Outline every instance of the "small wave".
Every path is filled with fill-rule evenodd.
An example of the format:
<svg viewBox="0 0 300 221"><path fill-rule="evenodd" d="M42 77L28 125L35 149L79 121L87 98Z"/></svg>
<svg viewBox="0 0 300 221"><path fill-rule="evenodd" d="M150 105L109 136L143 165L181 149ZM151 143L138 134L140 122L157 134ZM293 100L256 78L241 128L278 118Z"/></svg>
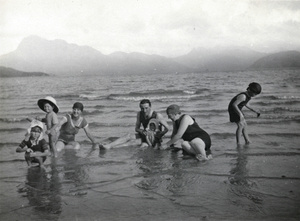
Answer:
<svg viewBox="0 0 300 221"><path fill-rule="evenodd" d="M26 129L22 128L2 128L1 130L0 128L0 132L19 132L26 131Z"/></svg>
<svg viewBox="0 0 300 221"><path fill-rule="evenodd" d="M0 122L10 123L19 122L29 122L24 118L0 118Z"/></svg>
<svg viewBox="0 0 300 221"><path fill-rule="evenodd" d="M79 96L80 98L84 98L89 100L93 100L99 97L100 96L95 95L81 94Z"/></svg>

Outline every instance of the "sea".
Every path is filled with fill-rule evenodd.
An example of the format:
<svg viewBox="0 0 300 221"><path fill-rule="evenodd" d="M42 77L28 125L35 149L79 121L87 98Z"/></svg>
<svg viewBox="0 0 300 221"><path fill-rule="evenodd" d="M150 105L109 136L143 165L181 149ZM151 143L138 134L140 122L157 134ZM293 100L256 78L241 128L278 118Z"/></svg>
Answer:
<svg viewBox="0 0 300 221"><path fill-rule="evenodd" d="M197 73L181 73L138 75L112 74L84 75L0 78L0 220L73 220L148 221L183 220L187 221L206 220L300 220L300 69L231 72ZM59 118L72 111L72 104L78 101L84 104L84 115L88 122L91 132L99 142L108 143L128 134L134 134L136 117L141 99L148 98L152 103L152 109L162 114L172 129L172 123L167 117L165 110L171 104L179 105L183 113L193 116L200 126L211 135L213 160L199 163L195 158L183 156L182 150L158 150L150 147L142 148L137 145L126 145L106 150L94 149L82 129L75 138L81 145L80 150L63 150L57 159L47 157L44 170L37 167L28 168L23 153L16 153L16 148L23 139L29 124L25 117L45 116L44 112L37 107L37 100L52 95L60 107ZM249 106L261 113L260 117L249 110L244 109L251 144L237 146L235 137L236 125L229 122L227 108L230 101L235 95L246 90L250 82L259 82L262 86L262 93L251 100ZM170 130L163 141L169 141L172 130Z"/></svg>

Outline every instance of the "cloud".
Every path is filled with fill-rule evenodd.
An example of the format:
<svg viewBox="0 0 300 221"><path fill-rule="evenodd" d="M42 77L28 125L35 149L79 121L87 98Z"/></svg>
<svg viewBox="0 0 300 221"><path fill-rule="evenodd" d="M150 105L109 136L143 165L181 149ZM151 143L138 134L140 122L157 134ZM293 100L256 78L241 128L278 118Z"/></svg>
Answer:
<svg viewBox="0 0 300 221"><path fill-rule="evenodd" d="M243 0L239 1L227 0L218 0L214 1L206 0L166 0L162 1L158 0L145 1L137 0L114 0L108 1L86 0L37 0L33 1L27 0L1 0L0 13L0 40L4 46L0 48L0 54L6 53L15 49L22 39L30 35L36 35L48 39L63 39L70 43L81 45L88 45L106 54L116 51L152 53L170 56L180 55L198 47L213 47L217 45L229 45L236 44L242 46L250 46L257 50L276 50L276 41L281 49L283 41L288 42L287 48L300 48L300 41L296 36L300 36L300 1L263 1Z"/></svg>

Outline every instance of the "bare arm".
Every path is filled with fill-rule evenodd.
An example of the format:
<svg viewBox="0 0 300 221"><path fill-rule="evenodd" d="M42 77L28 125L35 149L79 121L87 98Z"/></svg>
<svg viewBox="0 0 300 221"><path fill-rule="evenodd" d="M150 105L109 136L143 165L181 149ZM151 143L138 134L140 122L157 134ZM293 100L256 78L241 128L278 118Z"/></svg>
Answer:
<svg viewBox="0 0 300 221"><path fill-rule="evenodd" d="M44 152L36 151L37 152L32 152L30 153L30 157L40 157L49 156L50 154L49 150L45 150Z"/></svg>
<svg viewBox="0 0 300 221"><path fill-rule="evenodd" d="M95 144L97 143L93 135L92 135L88 126L84 127L86 128L83 128L87 136L91 141L94 145Z"/></svg>
<svg viewBox="0 0 300 221"><path fill-rule="evenodd" d="M169 126L168 124L162 115L163 114L157 113L157 117L156 117L158 121L163 127L163 131L160 132L159 135L161 137L165 135L169 130Z"/></svg>
<svg viewBox="0 0 300 221"><path fill-rule="evenodd" d="M141 127L140 115L140 111L139 113L138 111L137 116L135 128L135 131L139 133L144 133L144 129L139 128Z"/></svg>

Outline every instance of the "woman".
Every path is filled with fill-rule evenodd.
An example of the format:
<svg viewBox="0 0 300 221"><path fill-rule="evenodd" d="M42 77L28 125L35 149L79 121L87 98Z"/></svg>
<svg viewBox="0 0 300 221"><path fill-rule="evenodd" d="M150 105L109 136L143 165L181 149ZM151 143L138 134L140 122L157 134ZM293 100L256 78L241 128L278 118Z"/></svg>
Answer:
<svg viewBox="0 0 300 221"><path fill-rule="evenodd" d="M93 148L95 148L99 147L99 144L97 143L92 135L89 130L88 124L86 120L82 115L83 109L84 107L82 103L78 102L74 103L72 110L73 109L71 114L67 114L59 123L60 130L60 134L58 140L56 144L56 148L58 152L62 150L64 147L69 148L77 149L81 148L79 143L75 141L75 136L79 131L79 129L83 128L87 136L91 141L93 144Z"/></svg>
<svg viewBox="0 0 300 221"><path fill-rule="evenodd" d="M166 143L167 147L172 145L180 139L184 140L181 145L183 149L187 154L194 155L197 160L208 160L212 158L210 149L211 145L211 140L209 135L202 129L199 126L196 122L195 119L190 116L185 114L181 114L180 107L174 104L169 106L166 111L169 119L171 119L173 123L173 129L172 136L171 140Z"/></svg>

